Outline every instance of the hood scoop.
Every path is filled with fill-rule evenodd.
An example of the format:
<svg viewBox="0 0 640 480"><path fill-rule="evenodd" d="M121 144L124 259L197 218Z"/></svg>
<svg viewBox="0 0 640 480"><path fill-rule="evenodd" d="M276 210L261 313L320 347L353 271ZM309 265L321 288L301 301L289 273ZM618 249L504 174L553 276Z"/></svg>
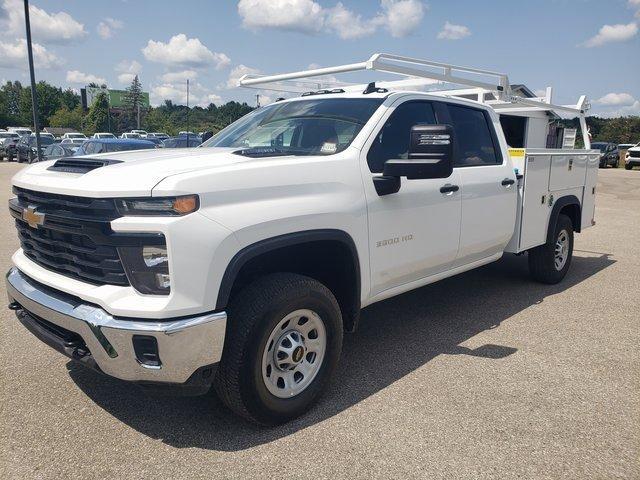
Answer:
<svg viewBox="0 0 640 480"><path fill-rule="evenodd" d="M119 160L99 159L83 158L64 158L59 160L51 166L47 168L47 170L60 172L84 174L96 169L109 165L120 163L123 161Z"/></svg>

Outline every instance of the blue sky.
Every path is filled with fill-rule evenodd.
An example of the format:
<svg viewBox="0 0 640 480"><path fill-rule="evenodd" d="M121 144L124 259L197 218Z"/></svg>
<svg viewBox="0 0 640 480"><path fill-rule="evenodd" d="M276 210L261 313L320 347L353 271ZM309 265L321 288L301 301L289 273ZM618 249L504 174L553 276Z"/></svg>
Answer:
<svg viewBox="0 0 640 480"><path fill-rule="evenodd" d="M303 69L313 65L325 66L362 61L375 52L386 52L505 72L513 83L524 83L535 91L554 86L554 101L573 104L579 94L587 94L592 104L592 113L602 115L640 115L640 0L445 1L441 0L286 0L150 1L36 0L31 3L32 30L34 35L37 79L78 89L92 80L105 81L112 88L124 88L136 72L155 105L166 98L183 104L185 78L191 79L194 102L204 104L236 100L255 102L255 91L233 88L236 77L245 72L275 73ZM0 80L28 80L22 0L0 0Z"/></svg>

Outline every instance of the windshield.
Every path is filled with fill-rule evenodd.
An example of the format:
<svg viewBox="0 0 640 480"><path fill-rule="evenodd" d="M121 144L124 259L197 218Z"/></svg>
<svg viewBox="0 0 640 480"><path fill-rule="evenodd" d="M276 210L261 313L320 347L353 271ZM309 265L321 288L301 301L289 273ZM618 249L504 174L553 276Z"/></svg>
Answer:
<svg viewBox="0 0 640 480"><path fill-rule="evenodd" d="M591 145L592 149L597 149L603 152L606 150L607 144L605 143L592 143Z"/></svg>
<svg viewBox="0 0 640 480"><path fill-rule="evenodd" d="M69 133L71 134L67 134L67 138L73 138L71 139L80 138L85 138L85 135L80 133Z"/></svg>
<svg viewBox="0 0 640 480"><path fill-rule="evenodd" d="M271 105L255 110L223 130L204 143L201 147L225 147L260 150L261 156L289 154L290 155L328 155L340 152L350 145L352 141L382 102L384 98L341 98L323 99L318 98Z"/></svg>

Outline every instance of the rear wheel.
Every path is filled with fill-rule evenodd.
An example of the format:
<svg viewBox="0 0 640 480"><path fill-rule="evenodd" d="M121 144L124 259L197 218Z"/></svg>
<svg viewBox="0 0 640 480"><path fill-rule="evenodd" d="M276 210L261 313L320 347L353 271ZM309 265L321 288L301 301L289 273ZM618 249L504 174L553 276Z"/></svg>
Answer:
<svg viewBox="0 0 640 480"><path fill-rule="evenodd" d="M273 425L285 422L306 412L324 390L339 360L342 343L342 318L336 299L326 287L314 279L295 274L278 273L266 276L252 283L232 299L228 310L229 320L223 355L215 382L216 391L223 402L236 413L254 422L265 425Z"/></svg>
<svg viewBox="0 0 640 480"><path fill-rule="evenodd" d="M560 214L557 220L554 233L549 242L533 249L529 250L528 255L529 270L532 277L537 281L548 284L555 284L561 281L565 276L570 266L572 257L573 247L573 225L571 219L564 214Z"/></svg>

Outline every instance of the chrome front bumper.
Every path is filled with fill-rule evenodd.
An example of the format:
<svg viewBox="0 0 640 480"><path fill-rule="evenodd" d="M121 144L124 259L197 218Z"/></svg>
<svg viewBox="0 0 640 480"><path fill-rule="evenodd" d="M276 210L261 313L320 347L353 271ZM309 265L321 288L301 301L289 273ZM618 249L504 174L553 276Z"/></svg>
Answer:
<svg viewBox="0 0 640 480"><path fill-rule="evenodd" d="M111 376L128 381L179 384L186 383L196 371L219 362L222 354L226 327L226 312L220 312L169 320L157 321L115 318L99 307L84 303L78 298L44 286L31 279L14 267L7 274L7 285L10 307L15 310L21 322L40 339L65 355L92 366ZM134 348L134 336L138 339L151 337L155 338L159 360L156 365L150 365Z"/></svg>

